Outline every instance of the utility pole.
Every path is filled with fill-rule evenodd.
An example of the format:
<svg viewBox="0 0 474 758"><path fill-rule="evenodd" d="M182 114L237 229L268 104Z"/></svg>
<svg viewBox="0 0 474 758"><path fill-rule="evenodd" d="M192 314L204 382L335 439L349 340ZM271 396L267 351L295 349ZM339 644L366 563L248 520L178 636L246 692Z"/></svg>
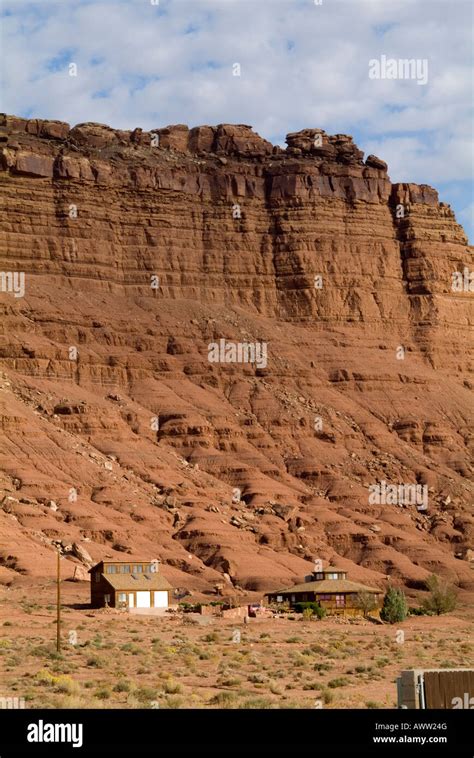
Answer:
<svg viewBox="0 0 474 758"><path fill-rule="evenodd" d="M57 646L56 644L58 654L61 648L60 621L60 610L61 606L60 604L61 600L60 593L60 552L58 549L57 554Z"/></svg>

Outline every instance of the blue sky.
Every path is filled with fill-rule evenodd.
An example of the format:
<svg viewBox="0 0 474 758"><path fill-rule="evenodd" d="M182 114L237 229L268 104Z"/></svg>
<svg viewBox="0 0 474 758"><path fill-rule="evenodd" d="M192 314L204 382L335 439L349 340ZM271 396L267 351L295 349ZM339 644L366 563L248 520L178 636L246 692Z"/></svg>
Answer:
<svg viewBox="0 0 474 758"><path fill-rule="evenodd" d="M29 117L54 118L74 123L94 121L120 128L151 128L176 123L197 124L246 123L274 143L284 144L285 133L308 127L321 127L329 133L351 133L365 154L374 153L388 162L391 181L411 181L436 186L443 201L450 203L472 241L474 236L472 179L474 175L472 93L472 4L466 0L324 0L319 5L313 0L158 0L38 0L2 0L0 15L1 45L0 110ZM429 82L420 86L415 79L370 79L368 60L386 58L427 60ZM76 62L78 77L69 76L68 65ZM233 76L234 63L241 65L241 76Z"/></svg>

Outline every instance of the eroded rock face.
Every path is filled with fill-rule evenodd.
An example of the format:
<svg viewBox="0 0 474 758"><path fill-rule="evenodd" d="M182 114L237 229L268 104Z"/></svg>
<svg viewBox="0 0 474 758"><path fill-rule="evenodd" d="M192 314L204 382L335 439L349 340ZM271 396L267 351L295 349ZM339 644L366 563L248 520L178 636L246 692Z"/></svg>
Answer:
<svg viewBox="0 0 474 758"><path fill-rule="evenodd" d="M251 158L272 154L273 146L254 132L250 126L222 124L216 127L200 126L190 130L186 125L179 124L155 130L153 134L158 134L160 139L159 143L162 148L168 148L179 152L193 154L212 153Z"/></svg>
<svg viewBox="0 0 474 758"><path fill-rule="evenodd" d="M465 267L472 271L472 251L450 208L427 185L391 184L383 159L362 154L349 135L329 135L316 127L287 135L287 150L271 145L246 125L184 126L125 131L91 123L76 125L4 116L0 117L1 272L0 421L3 436L1 488L7 496L0 510L0 537L9 561L4 570L13 579L21 572L43 575L54 573L53 538L76 547L74 555L86 564L109 557L161 558L174 585L210 594L221 581L229 593L259 592L304 578L317 558L346 567L353 579L384 586L385 576L418 588L432 570L447 576L466 594L473 589L468 557L472 546L470 427L472 296ZM379 481L426 485L430 497L427 514L407 504L369 503L368 486ZM267 345L262 363L209 361L209 346L222 340L241 345ZM24 293L14 291L13 273L24 273ZM468 287L452 288L454 271Z"/></svg>

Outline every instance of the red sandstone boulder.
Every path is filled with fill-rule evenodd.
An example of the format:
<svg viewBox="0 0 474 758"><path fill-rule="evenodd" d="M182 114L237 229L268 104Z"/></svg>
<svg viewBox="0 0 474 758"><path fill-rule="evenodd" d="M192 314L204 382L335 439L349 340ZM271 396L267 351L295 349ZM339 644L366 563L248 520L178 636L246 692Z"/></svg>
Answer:
<svg viewBox="0 0 474 758"><path fill-rule="evenodd" d="M54 161L53 157L24 152L18 152L14 169L15 173L41 177L53 177L53 167Z"/></svg>
<svg viewBox="0 0 474 758"><path fill-rule="evenodd" d="M172 125L162 128L153 130L153 132L159 135L159 146L166 149L176 150L180 152L187 152L188 148L188 143L189 127L182 124Z"/></svg>
<svg viewBox="0 0 474 758"><path fill-rule="evenodd" d="M189 134L189 149L191 153L208 152L213 152L215 135L216 135L216 128L209 126L199 126L192 129Z"/></svg>
<svg viewBox="0 0 474 758"><path fill-rule="evenodd" d="M373 168L382 170L387 171L387 163L376 156L371 154L367 158L365 162L366 166Z"/></svg>
<svg viewBox="0 0 474 758"><path fill-rule="evenodd" d="M77 125L70 131L69 135L73 142L81 146L88 147L95 149L101 149L113 144L117 144L119 140L115 130L105 125L89 122Z"/></svg>
<svg viewBox="0 0 474 758"><path fill-rule="evenodd" d="M28 121L29 120L3 113L0 116L0 127L7 129L11 133L26 132Z"/></svg>
<svg viewBox="0 0 474 758"><path fill-rule="evenodd" d="M437 191L433 188L427 185L419 185L411 183L397 183L392 185L391 200L393 203L400 204L421 203L436 206L439 200Z"/></svg>
<svg viewBox="0 0 474 758"><path fill-rule="evenodd" d="M300 131L286 134L286 143L290 149L299 149L304 152L313 152L314 149L321 149L324 143L328 142L327 136L324 130L316 128L308 128Z"/></svg>
<svg viewBox="0 0 474 758"><path fill-rule="evenodd" d="M130 134L129 140L132 144L141 145L145 145L147 146L151 144L151 135L149 132L145 132L140 128L136 127Z"/></svg>
<svg viewBox="0 0 474 758"><path fill-rule="evenodd" d="M94 177L89 160L83 157L70 156L60 155L56 160L54 166L54 176L58 178L67 179L83 179L87 181L94 181Z"/></svg>
<svg viewBox="0 0 474 758"><path fill-rule="evenodd" d="M70 126L68 123L55 120L49 120L33 119L26 121L25 131L29 134L47 139L62 140L66 139L70 130Z"/></svg>
<svg viewBox="0 0 474 758"><path fill-rule="evenodd" d="M272 154L273 148L270 142L264 139L254 132L250 126L246 125L238 125L220 124L217 128L215 143L215 153L222 152L231 155L235 155L249 157L258 157Z"/></svg>

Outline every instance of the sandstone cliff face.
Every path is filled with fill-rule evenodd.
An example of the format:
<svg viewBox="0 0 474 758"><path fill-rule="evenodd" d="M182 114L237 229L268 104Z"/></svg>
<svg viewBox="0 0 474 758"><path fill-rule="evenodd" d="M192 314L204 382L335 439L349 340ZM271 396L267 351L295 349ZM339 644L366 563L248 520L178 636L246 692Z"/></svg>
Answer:
<svg viewBox="0 0 474 758"><path fill-rule="evenodd" d="M79 543L85 540L93 560L125 553L162 558L175 585L202 591L233 593L273 588L307 574L315 557L342 564L357 579L382 583L387 574L415 589L432 570L447 576L465 591L474 588L470 566L472 475L469 366L472 347L472 293L469 286L453 289L453 273L472 270L472 251L452 212L431 187L390 183L385 162L375 156L364 157L350 137L311 129L287 135L287 150L273 146L244 125L171 126L151 132L115 130L99 124L69 124L4 116L0 118L0 256L2 321L0 411L2 430L3 509L0 513L0 578L8 582L25 572L46 574L53 570L52 542ZM381 480L429 487L429 511L407 506L369 503L368 486ZM221 340L268 345L266 365L208 362L208 344ZM13 273L25 273L23 298L13 292Z"/></svg>

